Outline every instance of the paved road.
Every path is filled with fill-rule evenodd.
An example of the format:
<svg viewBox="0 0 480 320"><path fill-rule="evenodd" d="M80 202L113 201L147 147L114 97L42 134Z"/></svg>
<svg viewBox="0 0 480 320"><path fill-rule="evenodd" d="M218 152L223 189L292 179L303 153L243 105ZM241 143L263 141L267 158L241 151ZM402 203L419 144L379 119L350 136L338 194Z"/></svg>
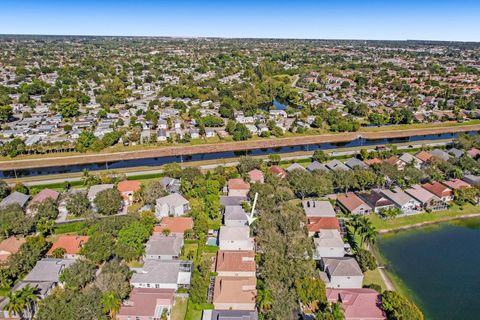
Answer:
<svg viewBox="0 0 480 320"><path fill-rule="evenodd" d="M387 290L392 291L396 290L395 289L393 284L389 278L385 271L385 269L383 266L379 266L378 269L381 277L385 284Z"/></svg>

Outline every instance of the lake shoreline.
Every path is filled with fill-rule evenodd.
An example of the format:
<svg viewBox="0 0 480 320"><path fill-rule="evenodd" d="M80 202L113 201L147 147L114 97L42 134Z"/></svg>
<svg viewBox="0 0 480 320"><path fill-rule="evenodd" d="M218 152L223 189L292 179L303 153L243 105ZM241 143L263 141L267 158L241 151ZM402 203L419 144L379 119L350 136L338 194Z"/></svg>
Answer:
<svg viewBox="0 0 480 320"><path fill-rule="evenodd" d="M419 228L426 226L431 225L447 222L456 220L460 220L472 218L480 217L480 213L474 213L470 214L466 214L452 217L443 217L436 220L428 221L397 227L386 229L384 229L378 230L379 235L381 235L403 231Z"/></svg>

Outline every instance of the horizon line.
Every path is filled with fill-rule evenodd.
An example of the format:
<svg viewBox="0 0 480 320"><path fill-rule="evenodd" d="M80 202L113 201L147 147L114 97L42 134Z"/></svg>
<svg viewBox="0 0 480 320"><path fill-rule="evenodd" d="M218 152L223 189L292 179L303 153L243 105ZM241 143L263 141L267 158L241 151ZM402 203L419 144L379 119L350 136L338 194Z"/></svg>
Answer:
<svg viewBox="0 0 480 320"><path fill-rule="evenodd" d="M117 38L159 38L182 39L204 39L249 40L303 40L326 41L376 41L380 42L382 41L401 42L416 41L427 42L450 43L470 43L468 44L476 43L480 44L480 41L470 40L446 40L424 39L374 39L352 38L308 38L276 37L242 37L202 36L194 36L150 35L116 35L94 34L62 34L18 33L6 33L4 34L0 33L0 37L11 36L22 36L26 37L31 36L60 37L94 37Z"/></svg>

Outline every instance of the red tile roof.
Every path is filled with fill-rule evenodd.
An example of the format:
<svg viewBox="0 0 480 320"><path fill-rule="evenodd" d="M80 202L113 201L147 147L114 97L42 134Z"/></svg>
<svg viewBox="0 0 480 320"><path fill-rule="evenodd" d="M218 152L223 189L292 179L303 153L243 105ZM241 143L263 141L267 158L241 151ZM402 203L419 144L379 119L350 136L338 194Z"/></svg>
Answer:
<svg viewBox="0 0 480 320"><path fill-rule="evenodd" d="M157 305L166 306L173 306L175 290L171 289L138 288L133 288L127 302L123 304L117 315L123 318L128 316L139 317L154 317Z"/></svg>
<svg viewBox="0 0 480 320"><path fill-rule="evenodd" d="M250 187L249 183L246 182L239 178L235 178L233 179L229 179L228 182L228 189L231 190L249 190L250 188Z"/></svg>
<svg viewBox="0 0 480 320"><path fill-rule="evenodd" d="M380 159L378 158L374 158L372 159L368 159L364 161L364 162L370 166L377 164L381 164L384 162Z"/></svg>
<svg viewBox="0 0 480 320"><path fill-rule="evenodd" d="M286 177L286 173L285 170L278 166L274 165L269 168L269 170L270 172L278 177L282 178Z"/></svg>
<svg viewBox="0 0 480 320"><path fill-rule="evenodd" d="M451 189L436 181L433 181L435 182L423 184L422 187L423 188L432 193L438 197L452 196L452 191Z"/></svg>
<svg viewBox="0 0 480 320"><path fill-rule="evenodd" d="M335 229L339 231L340 231L340 226L338 218L334 217L309 217L308 219L307 230L310 232L318 232L322 229Z"/></svg>
<svg viewBox="0 0 480 320"><path fill-rule="evenodd" d="M263 182L264 178L263 172L262 171L258 169L254 169L249 172L248 173L251 182Z"/></svg>
<svg viewBox="0 0 480 320"><path fill-rule="evenodd" d="M154 233L162 233L163 230L168 229L173 234L183 234L187 230L192 229L194 224L192 217L165 217L161 219L160 225L155 226Z"/></svg>
<svg viewBox="0 0 480 320"><path fill-rule="evenodd" d="M0 242L0 262L2 262L6 260L12 254L14 254L18 252L22 244L26 242L26 238L17 238L13 236L12 236Z"/></svg>
<svg viewBox="0 0 480 320"><path fill-rule="evenodd" d="M141 185L140 181L131 181L125 180L118 183L117 188L120 193L129 192L135 192L140 190L141 186Z"/></svg>
<svg viewBox="0 0 480 320"><path fill-rule="evenodd" d="M88 241L89 237L87 236L65 235L61 235L55 242L47 253L47 255L51 255L55 249L59 248L63 248L64 249L66 254L78 254L82 246Z"/></svg>
<svg viewBox="0 0 480 320"><path fill-rule="evenodd" d="M471 187L471 185L464 181L459 179L451 179L453 180L443 181L442 180L442 184L446 185L446 186L456 190L463 188L467 188Z"/></svg>
<svg viewBox="0 0 480 320"><path fill-rule="evenodd" d="M470 156L474 158L475 158L480 155L480 150L475 148L473 148L467 151Z"/></svg>
<svg viewBox="0 0 480 320"><path fill-rule="evenodd" d="M33 197L30 204L37 203L39 203L49 198L55 201L57 200L59 196L59 192L49 189L42 189L38 194Z"/></svg>
<svg viewBox="0 0 480 320"><path fill-rule="evenodd" d="M424 162L428 161L432 156L431 154L425 151L419 151L419 152L415 154L415 157Z"/></svg>
<svg viewBox="0 0 480 320"><path fill-rule="evenodd" d="M346 193L348 194L342 194L337 197L337 201L342 204L345 208L351 212L358 208L358 207L362 205L366 205L366 203L358 197L355 193L351 192Z"/></svg>
<svg viewBox="0 0 480 320"><path fill-rule="evenodd" d="M216 264L216 271L219 272L256 272L255 253L252 251L218 251L217 255Z"/></svg>
<svg viewBox="0 0 480 320"><path fill-rule="evenodd" d="M327 288L326 291L328 302L334 303L341 302L342 307L346 320L353 319L359 319L380 320L386 318L385 314L379 306L380 304L380 294L374 290L365 288L359 289L333 289Z"/></svg>

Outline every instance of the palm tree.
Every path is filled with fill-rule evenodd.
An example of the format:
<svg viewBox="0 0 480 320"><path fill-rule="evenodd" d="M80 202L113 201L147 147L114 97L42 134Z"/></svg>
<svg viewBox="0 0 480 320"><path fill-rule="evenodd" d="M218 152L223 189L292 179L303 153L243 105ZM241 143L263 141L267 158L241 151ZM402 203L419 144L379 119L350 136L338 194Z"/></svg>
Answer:
<svg viewBox="0 0 480 320"><path fill-rule="evenodd" d="M258 290L257 297L257 302L258 306L261 311L266 312L270 310L273 302L270 291L265 288L261 288Z"/></svg>
<svg viewBox="0 0 480 320"><path fill-rule="evenodd" d="M6 306L5 305L5 309L8 313L9 318L12 318L13 315L17 315L23 318L23 312L26 306L25 302L22 297L21 292L22 291L10 291L7 296L8 300L8 302Z"/></svg>
<svg viewBox="0 0 480 320"><path fill-rule="evenodd" d="M120 310L121 304L121 300L117 293L110 291L104 294L102 298L103 312L108 313L111 319L116 319L116 315L119 310Z"/></svg>
<svg viewBox="0 0 480 320"><path fill-rule="evenodd" d="M349 225L349 232L360 237L361 241L361 245L367 244L368 245L372 245L375 243L378 233L375 227L368 217L356 215L350 220Z"/></svg>
<svg viewBox="0 0 480 320"><path fill-rule="evenodd" d="M36 288L32 287L28 284L23 288L19 291L22 299L25 305L25 307L27 311L27 318L31 318L30 315L32 315L34 311L35 307L35 303L39 300L36 294Z"/></svg>
<svg viewBox="0 0 480 320"><path fill-rule="evenodd" d="M10 291L7 296L9 301L5 308L8 312L9 317L12 318L12 315L18 315L21 319L28 318L32 318L29 316L33 313L34 307L34 303L39 300L36 294L36 288L27 285L20 290L16 291ZM26 317L24 317L24 312L27 311Z"/></svg>

